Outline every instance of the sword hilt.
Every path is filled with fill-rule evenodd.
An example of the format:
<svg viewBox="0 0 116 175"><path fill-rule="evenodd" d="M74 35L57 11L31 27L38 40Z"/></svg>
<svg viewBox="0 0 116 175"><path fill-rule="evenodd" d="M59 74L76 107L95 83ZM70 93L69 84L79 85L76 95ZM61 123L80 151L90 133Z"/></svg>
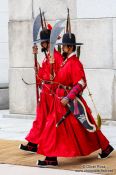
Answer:
<svg viewBox="0 0 116 175"><path fill-rule="evenodd" d="M67 117L71 112L69 109L66 114L62 117L56 125L57 129L58 127Z"/></svg>

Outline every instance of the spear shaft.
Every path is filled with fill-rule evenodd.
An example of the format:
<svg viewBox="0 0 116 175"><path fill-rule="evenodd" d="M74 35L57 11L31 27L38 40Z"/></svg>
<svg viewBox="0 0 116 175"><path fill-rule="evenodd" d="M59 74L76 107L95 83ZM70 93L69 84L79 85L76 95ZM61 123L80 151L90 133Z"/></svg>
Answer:
<svg viewBox="0 0 116 175"><path fill-rule="evenodd" d="M38 48L36 44L34 44L33 47L34 61L34 65L36 70L35 71L36 85L36 97L37 105L39 102L39 93L38 89L37 76L38 68L37 63L38 65L37 60Z"/></svg>

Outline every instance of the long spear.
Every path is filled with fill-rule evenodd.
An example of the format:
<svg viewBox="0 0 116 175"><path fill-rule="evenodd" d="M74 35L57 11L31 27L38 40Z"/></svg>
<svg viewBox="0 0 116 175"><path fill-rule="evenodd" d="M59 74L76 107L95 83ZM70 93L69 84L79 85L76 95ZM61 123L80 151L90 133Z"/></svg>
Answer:
<svg viewBox="0 0 116 175"><path fill-rule="evenodd" d="M65 28L62 26L65 20L61 20L57 22L52 29L50 37L50 73L51 77L50 75L50 80L53 80L54 74L53 66L54 62L54 48L59 35L60 35L61 31Z"/></svg>
<svg viewBox="0 0 116 175"><path fill-rule="evenodd" d="M37 38L41 25L41 19L40 15L38 15L35 20L33 26L33 48L34 60L34 64L36 71L35 70L36 84L36 100L38 105L39 101L39 90L38 92L39 88L38 90L37 76L38 68L37 63L38 65L37 60L38 48L36 42L37 44Z"/></svg>

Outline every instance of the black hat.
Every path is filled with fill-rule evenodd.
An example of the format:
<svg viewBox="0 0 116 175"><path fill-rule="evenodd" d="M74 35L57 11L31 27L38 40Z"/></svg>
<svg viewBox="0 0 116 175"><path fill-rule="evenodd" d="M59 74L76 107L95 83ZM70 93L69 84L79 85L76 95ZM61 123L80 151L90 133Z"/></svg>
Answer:
<svg viewBox="0 0 116 175"><path fill-rule="evenodd" d="M69 7L67 10L68 14L67 15L66 28L66 32L63 36L62 41L62 43L57 43L57 45L82 45L82 43L76 43L76 38L74 34L72 33L71 32L71 25L69 11Z"/></svg>
<svg viewBox="0 0 116 175"><path fill-rule="evenodd" d="M41 8L40 7L40 11L41 23L42 29L40 33L40 40L39 38L38 42L50 41L50 38L51 30L47 29L47 25L45 17L44 12L41 12Z"/></svg>
<svg viewBox="0 0 116 175"><path fill-rule="evenodd" d="M50 41L50 38L51 30L47 29L43 29L40 33L40 37L39 42Z"/></svg>
<svg viewBox="0 0 116 175"><path fill-rule="evenodd" d="M58 45L82 45L82 43L76 43L76 39L74 34L72 33L70 33L68 32L64 34L62 39L62 43L58 43Z"/></svg>

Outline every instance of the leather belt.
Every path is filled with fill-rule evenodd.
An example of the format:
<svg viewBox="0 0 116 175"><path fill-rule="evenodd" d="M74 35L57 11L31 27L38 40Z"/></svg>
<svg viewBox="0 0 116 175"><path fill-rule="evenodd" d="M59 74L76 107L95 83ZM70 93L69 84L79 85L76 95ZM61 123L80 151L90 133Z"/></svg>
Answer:
<svg viewBox="0 0 116 175"><path fill-rule="evenodd" d="M73 88L70 86L59 85L58 88L67 90L71 90Z"/></svg>

